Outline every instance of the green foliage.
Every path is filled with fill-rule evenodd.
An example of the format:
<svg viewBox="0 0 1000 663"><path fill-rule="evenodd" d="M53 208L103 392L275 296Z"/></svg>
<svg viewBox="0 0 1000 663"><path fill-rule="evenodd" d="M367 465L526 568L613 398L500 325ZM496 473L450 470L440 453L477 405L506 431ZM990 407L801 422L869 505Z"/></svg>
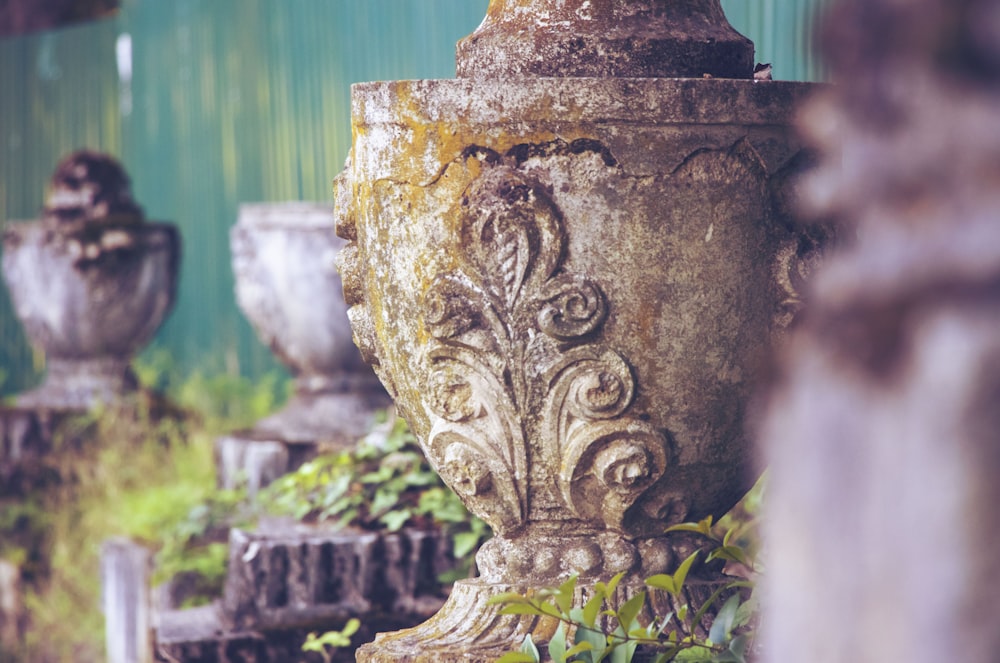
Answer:
<svg viewBox="0 0 1000 663"><path fill-rule="evenodd" d="M757 518L763 486L762 481L732 512L714 526L711 516L697 523L687 523L671 527L667 531L692 532L705 539L708 550L706 561L723 560L730 578L719 581L713 593L700 605L688 605L686 588L690 571L703 551L697 550L684 560L672 574L657 574L644 580L649 592L663 592L673 600L665 602L651 601L647 592L639 591L619 607L611 604L623 575L619 574L606 583L598 582L581 594L590 598L581 606L574 606L574 597L578 595L576 577L572 577L557 588L534 589L525 594L510 592L493 597L490 602L501 606L500 613L532 615L558 622L557 626L543 654L528 634L520 649L503 655L498 663L537 663L541 661L593 663L630 663L641 653L643 658L661 663L672 661L690 663L747 663L752 649L759 609L753 582L758 572L757 553L759 543ZM666 614L656 614L655 605L674 605L675 610ZM705 623L714 610L710 625Z"/></svg>
<svg viewBox="0 0 1000 663"><path fill-rule="evenodd" d="M67 661L103 659L103 625L100 610L100 545L107 537L122 536L137 540L156 552L155 583L180 572L188 576L194 603L220 594L227 558L225 530L232 524L246 524L254 517L241 491L217 491L212 448L216 431L240 426L267 413L284 389L275 376L256 386L243 378L192 378L181 383L174 380L169 359L160 358L148 364L140 362L136 369L143 383L169 388L185 409L142 392L116 403L62 422L53 441L55 448L33 472L39 478L28 493L0 502L0 556L20 566L31 627L14 660Z"/></svg>
<svg viewBox="0 0 1000 663"><path fill-rule="evenodd" d="M351 637L360 629L360 621L355 618L351 618L342 629L328 631L320 635L314 632L309 633L306 640L301 649L306 652L318 652L323 658L326 663L330 663L334 654L338 648L349 647L351 643Z"/></svg>
<svg viewBox="0 0 1000 663"><path fill-rule="evenodd" d="M199 415L203 429L212 433L247 427L275 410L288 399L293 387L293 382L275 371L256 379L229 373L217 373L209 375L197 370L185 377L180 377L174 361L167 351L161 348L147 351L134 364L134 369L141 383L149 389L168 394L182 408Z"/></svg>
<svg viewBox="0 0 1000 663"><path fill-rule="evenodd" d="M354 449L320 456L302 465L298 470L280 478L262 491L258 499L263 508L272 513L302 520L334 522L339 525L394 532L405 526L422 528L439 527L452 538L455 558L468 558L489 535L489 529L483 522L468 512L457 496L444 485L425 459L404 420L395 418L360 442Z"/></svg>

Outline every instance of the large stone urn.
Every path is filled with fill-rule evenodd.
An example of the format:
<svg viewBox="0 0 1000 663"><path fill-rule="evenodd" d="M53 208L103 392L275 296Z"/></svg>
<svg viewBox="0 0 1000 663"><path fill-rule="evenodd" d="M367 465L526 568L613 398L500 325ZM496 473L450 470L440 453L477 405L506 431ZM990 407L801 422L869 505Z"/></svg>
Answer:
<svg viewBox="0 0 1000 663"><path fill-rule="evenodd" d="M331 206L306 202L241 204L237 222L231 229L230 238L237 302L259 337L290 370L295 380L294 393L282 410L254 424L251 430L220 437L215 444L223 485L232 487L244 480L251 492L300 464L319 449L330 451L350 447L372 429L377 412L391 404L384 390L353 344L335 258L345 242L334 233Z"/></svg>
<svg viewBox="0 0 1000 663"><path fill-rule="evenodd" d="M663 533L669 525L727 512L754 479L744 424L748 399L773 339L783 331L798 304L794 286L808 242L791 227L783 208L801 148L788 126L796 105L809 89L806 84L753 81L753 45L728 26L717 0L492 0L481 28L458 45L460 79L367 83L353 86L353 151L338 184L338 232L350 241L341 266L356 342L373 365L441 476L497 534L478 554L479 578L458 582L442 612L420 627L382 636L359 653L359 660L492 660L531 633L537 642L547 640L554 625L528 617L502 614L486 601L499 592L555 585L575 573L582 588L625 571L615 599L622 602L642 590L645 576L674 570L696 543Z"/></svg>
<svg viewBox="0 0 1000 663"><path fill-rule="evenodd" d="M145 222L141 210L132 199L128 177L121 165L106 155L84 151L70 155L57 166L41 220L9 223L3 235L3 273L16 312L31 342L45 352L47 372L43 385L16 398L18 407L82 411L123 394L137 385L129 364L133 355L148 342L167 316L175 299L180 252L180 236L172 224Z"/></svg>

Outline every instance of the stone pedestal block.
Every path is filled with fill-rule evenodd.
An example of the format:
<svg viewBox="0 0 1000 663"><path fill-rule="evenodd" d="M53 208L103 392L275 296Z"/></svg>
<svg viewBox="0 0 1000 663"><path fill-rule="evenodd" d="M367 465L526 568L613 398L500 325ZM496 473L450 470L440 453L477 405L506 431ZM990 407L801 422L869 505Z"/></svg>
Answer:
<svg viewBox="0 0 1000 663"><path fill-rule="evenodd" d="M213 605L185 610L172 610L159 614L156 637L157 660L167 662L244 663L280 663L291 660L320 661L318 654L306 655L300 650L308 632L340 628L353 616L363 623L353 642L370 642L377 631L413 626L441 607L448 589L437 578L454 567L449 541L436 532L407 529L396 533L342 531L279 520L266 520L255 531L231 530L229 570L223 599ZM345 648L333 660L352 661L354 648Z"/></svg>
<svg viewBox="0 0 1000 663"><path fill-rule="evenodd" d="M222 604L227 618L236 630L266 630L306 627L368 613L431 614L443 603L445 588L437 580L438 575L452 568L449 542L436 533L408 530L393 534L354 531L336 532L304 525L270 523L254 532L232 530L230 540L230 568Z"/></svg>

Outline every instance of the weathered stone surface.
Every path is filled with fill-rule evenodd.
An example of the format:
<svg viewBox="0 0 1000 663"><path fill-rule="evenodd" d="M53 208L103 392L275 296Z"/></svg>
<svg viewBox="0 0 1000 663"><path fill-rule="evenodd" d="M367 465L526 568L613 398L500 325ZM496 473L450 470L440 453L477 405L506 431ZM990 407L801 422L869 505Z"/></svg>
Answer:
<svg viewBox="0 0 1000 663"><path fill-rule="evenodd" d="M105 618L105 646L108 656L108 663L149 663L152 659L152 617L149 584L151 564L151 552L144 547L124 539L109 539L102 544L101 560L102 611Z"/></svg>
<svg viewBox="0 0 1000 663"><path fill-rule="evenodd" d="M461 660L487 660L529 630L547 638L528 618L499 619L484 603L490 592L557 584L574 572L585 579L607 578L623 570L622 597L641 590L643 577L675 568L682 543L661 534L668 524L724 513L750 484L749 449L743 430L744 409L771 341L787 325L799 302L791 278L810 246L780 212L789 172L798 169L800 145L787 129L794 105L808 94L809 85L744 81L527 79L517 81L421 81L355 85L352 163L339 182L338 232L354 242L343 253L342 270L356 341L383 381L442 477L498 535L479 552L480 581L458 584L456 598L434 620L411 632L385 637L363 653L365 660L430 659L467 647ZM445 640L438 636L452 624L471 624Z"/></svg>
<svg viewBox="0 0 1000 663"><path fill-rule="evenodd" d="M14 651L21 642L25 634L27 618L23 603L20 568L16 565L4 559L0 559L0 653L7 651Z"/></svg>
<svg viewBox="0 0 1000 663"><path fill-rule="evenodd" d="M694 77L751 78L754 65L754 47L752 42L735 31L727 22L718 0L491 0L485 20L474 33L459 42L457 52L457 74L463 78L576 77L604 78L609 77L640 78Z"/></svg>
<svg viewBox="0 0 1000 663"><path fill-rule="evenodd" d="M65 418L64 414L13 407L0 407L0 498L15 497L22 496L46 479L46 470L42 463L45 455L50 452L53 446L53 436L59 422Z"/></svg>
<svg viewBox="0 0 1000 663"><path fill-rule="evenodd" d="M332 531L328 528L300 524L267 522L253 532L233 529L230 536L230 564L222 607L228 626L236 630L268 630L314 627L366 614L430 615L443 604L445 590L436 577L453 567L449 541L433 531L406 530L396 533Z"/></svg>
<svg viewBox="0 0 1000 663"><path fill-rule="evenodd" d="M218 604L168 613L163 616L157 642L156 660L162 663L317 663L326 663L318 653L307 653L300 650L309 632L343 628L346 620L333 620L311 629L292 629L277 631L227 631ZM412 615L364 615L360 630L352 638L352 643L370 642L377 630L401 628L412 624L420 618ZM337 663L353 662L355 646L338 649L331 660Z"/></svg>
<svg viewBox="0 0 1000 663"><path fill-rule="evenodd" d="M343 449L351 445L371 429L376 411L389 405L387 396L352 344L340 279L334 261L344 242L334 234L331 208L313 203L242 204L238 223L230 230L237 300L262 341L290 368L296 380L295 394L283 410L256 423L252 431L236 436L250 440L268 440Z"/></svg>
<svg viewBox="0 0 1000 663"><path fill-rule="evenodd" d="M810 305L790 343L762 430L772 469L765 526L769 546L766 661L854 662L959 660L970 663L994 662L1000 649L1000 613L994 607L1000 584L995 568L1000 541L1000 456L998 452L1000 365L1000 57L1000 6L993 2L841 0L825 23L825 48L840 83L805 113L804 127L821 152L820 170L806 182L808 213L838 222L845 243L815 275Z"/></svg>
<svg viewBox="0 0 1000 663"><path fill-rule="evenodd" d="M137 386L128 364L133 353L149 341L169 312L174 301L181 241L174 225L142 222L141 210L132 202L126 172L109 157L88 152L70 154L57 168L41 222L12 222L3 233L3 274L17 314L30 340L45 351L49 373L42 387L19 396L16 402L25 407L84 410L101 401L108 401Z"/></svg>

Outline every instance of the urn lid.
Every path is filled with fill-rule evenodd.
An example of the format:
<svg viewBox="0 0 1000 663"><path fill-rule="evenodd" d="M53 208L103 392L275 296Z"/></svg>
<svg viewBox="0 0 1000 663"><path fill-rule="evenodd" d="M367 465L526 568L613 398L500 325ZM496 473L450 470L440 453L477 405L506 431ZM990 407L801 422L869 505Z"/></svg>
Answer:
<svg viewBox="0 0 1000 663"><path fill-rule="evenodd" d="M754 44L731 27L726 19L719 0L490 0L486 18L475 32L459 42L457 49L457 73L460 78L565 77L626 78L753 78Z"/></svg>
<svg viewBox="0 0 1000 663"><path fill-rule="evenodd" d="M57 166L50 179L48 191L43 210L43 221L60 229L71 229L83 224L115 222L142 222L143 210L133 199L130 178L121 164L109 155L89 150L79 150L65 157Z"/></svg>

